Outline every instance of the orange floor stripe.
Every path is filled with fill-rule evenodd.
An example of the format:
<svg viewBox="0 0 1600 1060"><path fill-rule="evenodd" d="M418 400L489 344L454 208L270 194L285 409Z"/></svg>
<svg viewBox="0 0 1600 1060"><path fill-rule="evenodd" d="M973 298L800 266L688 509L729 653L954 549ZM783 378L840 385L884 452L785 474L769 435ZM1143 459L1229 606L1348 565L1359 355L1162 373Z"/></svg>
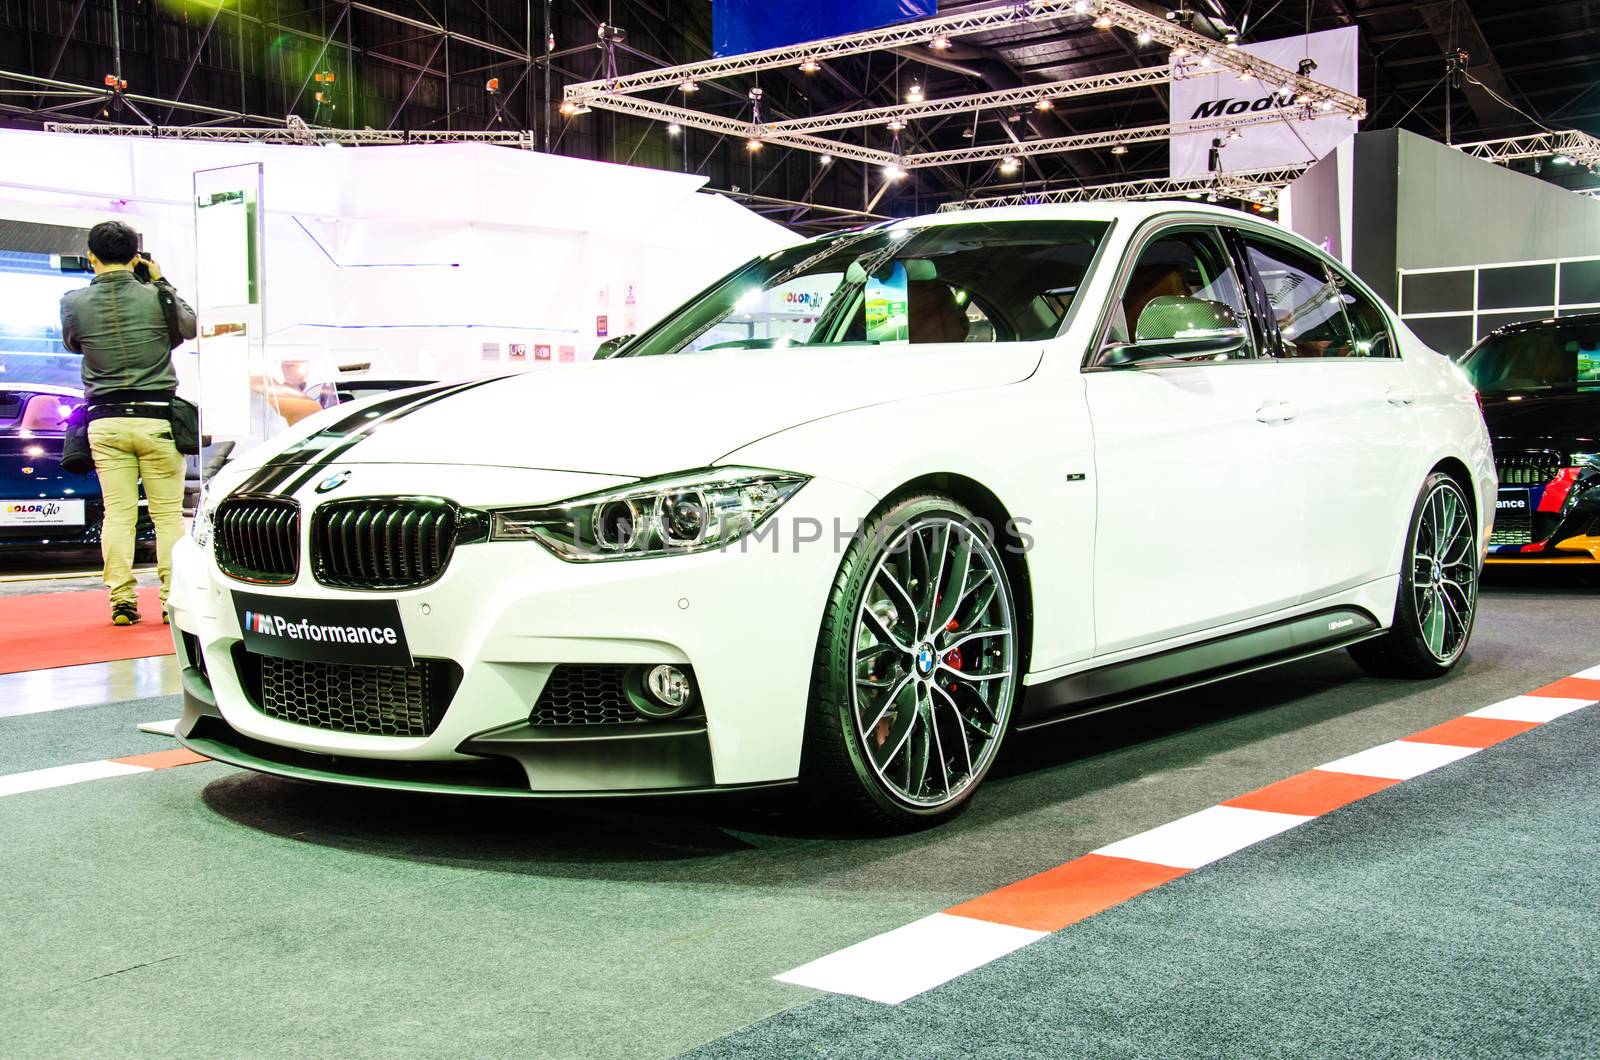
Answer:
<svg viewBox="0 0 1600 1060"><path fill-rule="evenodd" d="M1231 807L1307 816L1319 816L1396 784L1396 780L1313 769L1221 803Z"/></svg>
<svg viewBox="0 0 1600 1060"><path fill-rule="evenodd" d="M1568 677L1529 692L1528 695L1600 701L1600 679Z"/></svg>
<svg viewBox="0 0 1600 1060"><path fill-rule="evenodd" d="M1533 728L1537 727L1539 723L1522 721L1474 717L1460 717L1403 738L1405 741L1480 748L1488 747Z"/></svg>
<svg viewBox="0 0 1600 1060"><path fill-rule="evenodd" d="M111 759L117 762L152 769L162 769L210 761L210 759L183 748L176 748L167 750L133 755Z"/></svg>
<svg viewBox="0 0 1600 1060"><path fill-rule="evenodd" d="M945 913L1046 932L1059 930L1185 874L1189 870L1089 853L1077 859L950 908Z"/></svg>

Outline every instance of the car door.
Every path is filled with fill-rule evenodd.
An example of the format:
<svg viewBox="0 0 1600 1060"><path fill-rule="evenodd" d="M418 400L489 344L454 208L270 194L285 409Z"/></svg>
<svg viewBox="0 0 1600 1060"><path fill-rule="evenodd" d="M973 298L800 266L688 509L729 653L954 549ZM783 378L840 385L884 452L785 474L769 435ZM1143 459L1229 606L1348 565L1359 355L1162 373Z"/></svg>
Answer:
<svg viewBox="0 0 1600 1060"><path fill-rule="evenodd" d="M1392 573L1420 482L1411 482L1416 427L1413 407L1416 395L1383 310L1359 285L1322 257L1255 230L1237 232L1267 334L1267 351L1277 362L1278 392L1298 410L1294 443L1299 447L1307 491L1301 602L1312 601Z"/></svg>
<svg viewBox="0 0 1600 1060"><path fill-rule="evenodd" d="M1295 603L1301 593L1300 542L1304 479L1288 437L1297 429L1275 386L1282 373L1259 353L1262 337L1253 326L1239 349L1202 358L1138 361L1114 368L1119 344L1138 336L1142 312L1161 296L1202 299L1227 305L1242 322L1250 321L1240 269L1213 225L1171 224L1136 239L1126 256L1099 349L1091 356L1082 373L1094 436L1097 513L1094 583L1097 654L1105 655L1269 613Z"/></svg>

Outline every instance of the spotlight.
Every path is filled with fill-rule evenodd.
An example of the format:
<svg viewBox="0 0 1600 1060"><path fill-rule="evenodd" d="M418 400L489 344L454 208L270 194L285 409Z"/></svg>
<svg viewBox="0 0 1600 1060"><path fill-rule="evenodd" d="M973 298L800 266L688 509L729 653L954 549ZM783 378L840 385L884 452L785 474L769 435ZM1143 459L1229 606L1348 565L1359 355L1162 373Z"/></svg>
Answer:
<svg viewBox="0 0 1600 1060"><path fill-rule="evenodd" d="M1171 50L1170 57L1174 60L1180 60L1189 55L1190 51L1187 45L1180 43Z"/></svg>
<svg viewBox="0 0 1600 1060"><path fill-rule="evenodd" d="M1299 61L1297 71L1299 76L1303 78L1309 78L1316 69L1318 65L1314 59L1307 57Z"/></svg>
<svg viewBox="0 0 1600 1060"><path fill-rule="evenodd" d="M1570 165L1574 164L1574 159L1565 154L1558 154L1552 158L1552 163L1558 165Z"/></svg>
<svg viewBox="0 0 1600 1060"><path fill-rule="evenodd" d="M682 92L689 94L696 93L699 89L699 84L695 81L691 79L684 81L680 87Z"/></svg>
<svg viewBox="0 0 1600 1060"><path fill-rule="evenodd" d="M582 106L570 100L564 100L560 105L559 110L562 115L569 117L575 116L589 112L589 108Z"/></svg>
<svg viewBox="0 0 1600 1060"><path fill-rule="evenodd" d="M1283 99L1290 99L1294 94L1294 88L1290 85L1286 84L1279 87L1276 91L1276 95Z"/></svg>
<svg viewBox="0 0 1600 1060"><path fill-rule="evenodd" d="M1247 82L1253 79L1254 76L1252 72L1248 70L1241 70L1237 76L1237 80L1241 82Z"/></svg>
<svg viewBox="0 0 1600 1060"><path fill-rule="evenodd" d="M898 118L893 118L885 126L892 132L898 132L903 131L906 127L906 122Z"/></svg>
<svg viewBox="0 0 1600 1060"><path fill-rule="evenodd" d="M905 169L897 163L888 163L881 168L884 175L888 180L896 182L905 178L907 174Z"/></svg>
<svg viewBox="0 0 1600 1060"><path fill-rule="evenodd" d="M1053 101L1047 98L1042 98L1035 101L1034 105L1035 111L1046 112L1052 110L1054 106Z"/></svg>
<svg viewBox="0 0 1600 1060"><path fill-rule="evenodd" d="M745 145L747 152L754 153L759 152L763 146L761 139L757 137L749 137Z"/></svg>
<svg viewBox="0 0 1600 1060"><path fill-rule="evenodd" d="M924 99L924 91L919 81L913 81L906 93L906 102L911 103L921 103Z"/></svg>
<svg viewBox="0 0 1600 1060"><path fill-rule="evenodd" d="M679 124L675 122L667 123L666 130L669 136L675 137L681 134L682 128Z"/></svg>
<svg viewBox="0 0 1600 1060"><path fill-rule="evenodd" d="M998 169L1001 174L1009 176L1013 175L1019 171L1021 167L1020 161L1015 156L1007 156L1000 161Z"/></svg>
<svg viewBox="0 0 1600 1060"><path fill-rule="evenodd" d="M1238 140L1242 138L1242 132L1236 127L1229 127L1226 134L1226 138L1229 140Z"/></svg>
<svg viewBox="0 0 1600 1060"><path fill-rule="evenodd" d="M1074 7L1074 13L1081 15L1089 13L1092 8L1092 6L1089 0L1076 0Z"/></svg>
<svg viewBox="0 0 1600 1060"><path fill-rule="evenodd" d="M1192 200L1198 200L1203 198L1203 193L1196 191L1190 191L1185 194L1185 198Z"/></svg>
<svg viewBox="0 0 1600 1060"><path fill-rule="evenodd" d="M1149 44L1153 39L1152 33L1147 29L1141 29L1136 35L1137 42L1142 45Z"/></svg>
<svg viewBox="0 0 1600 1060"><path fill-rule="evenodd" d="M819 156L818 161L819 165L824 166L830 165L833 161L833 155L825 153Z"/></svg>
<svg viewBox="0 0 1600 1060"><path fill-rule="evenodd" d="M1103 12L1095 18L1092 24L1096 29L1105 30L1110 30L1113 26L1113 21L1110 15Z"/></svg>
<svg viewBox="0 0 1600 1060"><path fill-rule="evenodd" d="M1238 46L1239 40L1239 33L1231 30L1224 33L1223 38L1226 46L1230 48L1234 48Z"/></svg>
<svg viewBox="0 0 1600 1060"><path fill-rule="evenodd" d="M1316 106L1317 110L1324 113L1330 112L1333 108L1333 103L1329 100L1321 100Z"/></svg>
<svg viewBox="0 0 1600 1060"><path fill-rule="evenodd" d="M950 49L952 45L949 37L943 34L938 34L927 43L929 48L936 51L945 51Z"/></svg>
<svg viewBox="0 0 1600 1060"><path fill-rule="evenodd" d="M487 80L485 84L485 91L490 94L498 93L500 86L500 80L496 77L492 77Z"/></svg>
<svg viewBox="0 0 1600 1060"><path fill-rule="evenodd" d="M800 71L806 74L814 74L820 70L820 63L815 59L811 57L806 57L799 66Z"/></svg>
<svg viewBox="0 0 1600 1060"><path fill-rule="evenodd" d="M1109 149L1111 154L1117 156L1122 156L1127 154L1129 149L1126 145L1118 144Z"/></svg>

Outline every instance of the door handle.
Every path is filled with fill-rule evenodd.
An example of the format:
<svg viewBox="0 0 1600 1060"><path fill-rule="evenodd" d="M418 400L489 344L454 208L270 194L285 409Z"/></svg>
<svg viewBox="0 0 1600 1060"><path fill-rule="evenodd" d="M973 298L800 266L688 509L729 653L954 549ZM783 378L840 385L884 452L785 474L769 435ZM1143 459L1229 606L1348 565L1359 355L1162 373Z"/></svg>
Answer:
<svg viewBox="0 0 1600 1060"><path fill-rule="evenodd" d="M1417 395L1415 389L1395 387L1389 389L1386 395L1389 404L1397 406L1406 406L1415 402Z"/></svg>
<svg viewBox="0 0 1600 1060"><path fill-rule="evenodd" d="M1298 416L1298 409L1293 403L1278 401L1268 401L1256 410L1256 419L1263 423L1271 425L1291 422Z"/></svg>

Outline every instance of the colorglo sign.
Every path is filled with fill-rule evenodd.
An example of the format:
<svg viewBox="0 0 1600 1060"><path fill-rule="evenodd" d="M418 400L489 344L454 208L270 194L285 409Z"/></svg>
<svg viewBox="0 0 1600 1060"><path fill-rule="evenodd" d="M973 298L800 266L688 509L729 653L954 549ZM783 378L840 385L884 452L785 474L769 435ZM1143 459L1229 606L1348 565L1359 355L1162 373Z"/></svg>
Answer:
<svg viewBox="0 0 1600 1060"><path fill-rule="evenodd" d="M34 501L9 500L0 502L0 526L24 527L29 526L81 526L84 522L84 502L80 500L40 500Z"/></svg>

